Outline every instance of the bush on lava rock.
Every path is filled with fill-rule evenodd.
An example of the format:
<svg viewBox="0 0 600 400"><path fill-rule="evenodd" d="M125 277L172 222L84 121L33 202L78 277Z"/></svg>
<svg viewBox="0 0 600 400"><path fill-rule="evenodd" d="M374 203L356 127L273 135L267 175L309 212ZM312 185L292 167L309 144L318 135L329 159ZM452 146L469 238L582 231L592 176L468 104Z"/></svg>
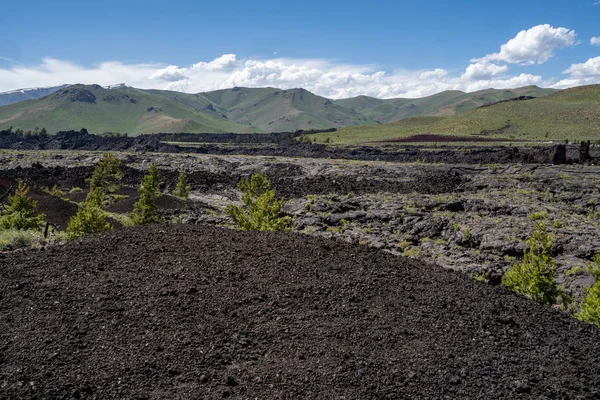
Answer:
<svg viewBox="0 0 600 400"><path fill-rule="evenodd" d="M37 205L36 201L27 196L29 189L23 182L19 181L14 194L8 198L9 202L0 209L0 229L7 230L11 229L22 230L41 230L45 222L45 215L37 213L36 209Z"/></svg>
<svg viewBox="0 0 600 400"><path fill-rule="evenodd" d="M70 237L77 237L89 234L112 230L112 226L108 221L108 215L101 207L99 203L102 203L102 194L99 189L92 190L87 198L79 208L77 214L71 218L67 227L67 232Z"/></svg>
<svg viewBox="0 0 600 400"><path fill-rule="evenodd" d="M174 196L184 200L188 198L191 186L187 184L187 181L184 173L180 172L179 174L177 183L175 188L172 193Z"/></svg>
<svg viewBox="0 0 600 400"><path fill-rule="evenodd" d="M147 175L144 176L138 190L140 197L138 201L134 204L134 208L131 214L132 223L136 225L154 223L158 222L158 217L156 201L162 194L159 187L160 183L160 177L156 166L153 161Z"/></svg>
<svg viewBox="0 0 600 400"><path fill-rule="evenodd" d="M542 304L551 305L555 304L558 298L563 293L560 287L556 282L556 263L551 254L552 240L543 223L538 222L531 236L527 241L528 248L524 252L523 262L514 264L513 268L507 271L502 278L502 282L508 289L537 301Z"/></svg>
<svg viewBox="0 0 600 400"><path fill-rule="evenodd" d="M93 174L87 181L90 185L90 195L96 196L99 194L101 195L99 207L101 207L105 204L110 204L110 195L119 189L120 187L119 181L123 178L124 174L122 171L122 163L118 158L110 153L104 153L102 159L97 164Z"/></svg>
<svg viewBox="0 0 600 400"><path fill-rule="evenodd" d="M240 206L229 205L226 210L233 221L240 229L245 230L273 231L285 229L290 225L291 219L289 216L279 217L281 209L285 204L285 199L277 199L275 190L271 188L271 184L267 176L263 174L255 174L250 177L242 180L238 183L238 187L242 193L242 199L245 206L245 209Z"/></svg>
<svg viewBox="0 0 600 400"><path fill-rule="evenodd" d="M594 264L589 266L589 271L595 279L594 284L589 288L585 290L585 296L580 306L580 310L575 315L576 318L596 325L600 327L600 254L596 254L592 259Z"/></svg>

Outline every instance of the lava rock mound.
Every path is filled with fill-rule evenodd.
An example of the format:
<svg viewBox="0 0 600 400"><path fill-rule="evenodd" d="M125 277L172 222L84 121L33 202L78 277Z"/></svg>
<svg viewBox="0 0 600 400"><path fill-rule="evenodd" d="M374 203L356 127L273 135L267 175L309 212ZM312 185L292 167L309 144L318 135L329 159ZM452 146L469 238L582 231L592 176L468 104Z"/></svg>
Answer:
<svg viewBox="0 0 600 400"><path fill-rule="evenodd" d="M600 394L600 330L499 288L485 285L456 272L394 256L373 249L291 234L247 233L202 226L176 225L132 228L75 240L63 246L0 255L0 399L56 398L344 398L348 399L395 398L598 398Z"/></svg>

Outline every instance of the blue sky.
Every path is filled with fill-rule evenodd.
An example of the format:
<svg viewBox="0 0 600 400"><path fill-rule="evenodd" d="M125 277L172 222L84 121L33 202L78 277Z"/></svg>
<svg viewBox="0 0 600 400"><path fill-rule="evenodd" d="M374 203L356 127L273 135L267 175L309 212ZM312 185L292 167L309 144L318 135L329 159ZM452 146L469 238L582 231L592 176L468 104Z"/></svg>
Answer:
<svg viewBox="0 0 600 400"><path fill-rule="evenodd" d="M224 88L228 85L253 86L303 87L329 97L344 97L361 94L383 97L417 97L448 89L475 90L487 87L508 87L527 84L561 87L600 82L600 38L592 44L592 37L600 37L600 5L597 0L553 1L385 1L353 2L332 0L292 2L270 1L253 2L231 0L227 2L163 1L17 1L5 0L0 8L3 19L3 32L0 38L0 91L75 82L109 85L123 82L134 86L163 88L191 92ZM505 52L500 49L514 39Z"/></svg>

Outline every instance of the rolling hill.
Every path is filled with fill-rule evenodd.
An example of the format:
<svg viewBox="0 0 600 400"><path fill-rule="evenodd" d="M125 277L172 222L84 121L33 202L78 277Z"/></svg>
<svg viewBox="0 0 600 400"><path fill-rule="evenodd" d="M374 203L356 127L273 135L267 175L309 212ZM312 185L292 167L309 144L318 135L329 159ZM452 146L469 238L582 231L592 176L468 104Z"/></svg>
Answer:
<svg viewBox="0 0 600 400"><path fill-rule="evenodd" d="M42 88L37 88L23 89L5 92L0 93L0 106L8 105L27 100L32 100L44 97L59 90L68 86L69 85L61 85L61 86Z"/></svg>
<svg viewBox="0 0 600 400"><path fill-rule="evenodd" d="M416 116L388 124L341 128L335 135L327 134L316 135L317 141L329 138L332 142L349 144L400 139L420 134L471 136L475 138L504 138L508 140L596 140L600 139L600 85L589 85L563 90L544 97L523 101L504 101L470 110L449 117L433 116L428 117Z"/></svg>
<svg viewBox="0 0 600 400"><path fill-rule="evenodd" d="M143 90L122 85L106 88L95 85L72 85L60 89L40 99L24 101L0 107L0 130L11 126L27 130L44 127L50 132L86 128L93 133L120 132L132 135L157 132L274 132L347 127L394 122L416 116L435 116L452 115L484 105L521 96L544 96L556 91L533 86L510 90L498 90L492 89L471 93L448 91L420 99L390 99L384 100L363 96L335 101L314 94L304 89L248 88L236 88L193 94L161 90Z"/></svg>
<svg viewBox="0 0 600 400"><path fill-rule="evenodd" d="M558 91L554 89L544 89L533 85L520 88L503 90L489 89L468 93L460 91L446 91L430 96L418 99L378 99L366 96L359 96L354 98L338 100L335 103L347 108L351 108L359 112L364 116L376 122L383 123L390 123L414 116L448 116L500 101L506 100L523 96L536 97L543 97Z"/></svg>
<svg viewBox="0 0 600 400"><path fill-rule="evenodd" d="M190 94L153 90L147 92L178 102L201 112L217 116L225 116L229 119L243 125L254 127L264 132L294 131L300 129L324 129L335 127L370 124L372 121L353 110L336 104L328 99L314 94L303 89L296 89L284 90L272 88L236 88L196 94Z"/></svg>
<svg viewBox="0 0 600 400"><path fill-rule="evenodd" d="M130 88L106 89L96 85L73 85L38 100L31 100L0 107L0 128L12 126L28 130L37 127L44 127L50 132L65 130L86 128L92 133L117 132L135 134L159 132L254 132L259 130L249 126L243 126L224 117L217 117L200 112L182 103L148 93L142 90Z"/></svg>

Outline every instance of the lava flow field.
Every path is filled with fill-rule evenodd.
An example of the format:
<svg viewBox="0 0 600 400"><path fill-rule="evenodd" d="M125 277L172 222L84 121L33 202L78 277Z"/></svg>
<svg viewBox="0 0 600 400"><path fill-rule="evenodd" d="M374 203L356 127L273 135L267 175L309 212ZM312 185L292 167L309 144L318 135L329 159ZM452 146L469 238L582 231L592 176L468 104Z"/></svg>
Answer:
<svg viewBox="0 0 600 400"><path fill-rule="evenodd" d="M64 245L0 254L0 399L87 398L91 399L238 398L242 399L303 398L365 399L370 398L482 398L487 399L532 398L600 398L600 331L595 327L506 291L503 287L476 282L464 274L405 257L397 257L372 248L291 233L248 233L200 225L157 225L115 231L71 241Z"/></svg>

